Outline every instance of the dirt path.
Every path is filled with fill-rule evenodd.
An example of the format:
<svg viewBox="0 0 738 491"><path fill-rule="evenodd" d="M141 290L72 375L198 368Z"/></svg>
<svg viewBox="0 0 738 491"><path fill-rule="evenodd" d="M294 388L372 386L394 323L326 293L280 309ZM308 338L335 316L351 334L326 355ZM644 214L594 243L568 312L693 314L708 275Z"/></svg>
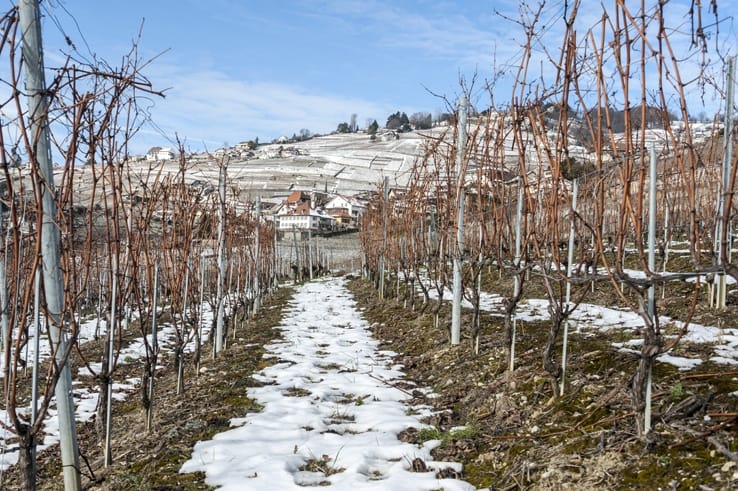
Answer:
<svg viewBox="0 0 738 491"><path fill-rule="evenodd" d="M434 461L429 451L440 442L433 440L418 444L399 441L398 434L407 429L425 427L419 420L425 413L407 405L408 393L393 386L404 375L392 362L393 353L380 351L342 279L330 279L306 284L298 288L279 327L283 338L267 346L267 356L277 361L253 376L264 386L249 389L247 395L263 407L261 411L231 421L234 428L196 445L192 457L181 469L186 472L199 471L205 472L207 484L233 490L296 489L317 485L331 489L431 490L436 489L469 491L475 488L461 481L446 477L460 474L461 465Z"/></svg>

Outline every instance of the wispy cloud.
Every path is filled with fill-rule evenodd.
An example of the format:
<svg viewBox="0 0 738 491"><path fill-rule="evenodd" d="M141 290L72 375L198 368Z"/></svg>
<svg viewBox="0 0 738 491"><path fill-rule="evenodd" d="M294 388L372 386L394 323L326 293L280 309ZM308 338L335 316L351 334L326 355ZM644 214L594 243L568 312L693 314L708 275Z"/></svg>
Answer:
<svg viewBox="0 0 738 491"><path fill-rule="evenodd" d="M172 137L176 134L190 146L197 149L206 148L212 150L226 143L232 145L238 142L259 137L262 141L269 140L286 133L297 133L304 128L314 133L326 133L336 129L339 122L348 122L352 113L379 118L387 115L392 108L362 99L332 95L294 85L264 81L248 81L236 80L223 72L214 70L184 71L176 67L160 68L160 85L171 86L166 99L156 102L158 109L153 112L161 116L154 120L164 133L157 138Z"/></svg>
<svg viewBox="0 0 738 491"><path fill-rule="evenodd" d="M206 5L196 0L182 0L176 4L181 20L170 19L167 3L154 2L144 10L148 16L142 47L173 48L144 71L157 89L171 86L166 99L155 101L150 113L155 124L145 127L136 141L137 151L145 151L144 146L162 145L177 133L192 149L211 148L257 137L264 140L306 129L325 134L356 113L361 125L370 116L382 124L387 115L396 111L445 110L444 103L424 91L423 86L450 99L461 91L457 79L477 76L472 103L485 108L491 100L481 81L495 79L495 104L503 105L511 99L510 83L522 58L525 35L520 16L529 22L538 3L507 0L285 0L266 2L244 2L237 0L213 0ZM567 2L546 2L535 31L542 36L532 48L527 90L542 82L552 86L556 73L553 63L562 47ZM684 16L690 0L671 0L668 4L669 24L678 28L681 36L673 38L678 57L693 52L686 40L690 28ZM589 28L597 37L605 6L583 0L576 25L579 41L584 47ZM102 45L130 40L130 33L116 36L101 32ZM697 67L685 65L682 72L685 79L696 77ZM608 75L615 73L609 59ZM582 58L579 68L586 69L586 60ZM715 75L719 79L720 67L716 64ZM639 2L629 0L637 9ZM50 55L51 64L58 60Z"/></svg>
<svg viewBox="0 0 738 491"><path fill-rule="evenodd" d="M386 48L396 49L400 52L411 52L415 55L441 58L460 65L477 64L491 61L494 35L494 25L482 25L481 19L489 18L491 12L477 12L478 17L472 18L463 14L458 8L449 6L439 2L418 3L414 2L393 2L382 0L325 0L320 3L322 8L304 14L308 15L332 17L336 22L345 22L349 25L362 25L367 36L367 42Z"/></svg>

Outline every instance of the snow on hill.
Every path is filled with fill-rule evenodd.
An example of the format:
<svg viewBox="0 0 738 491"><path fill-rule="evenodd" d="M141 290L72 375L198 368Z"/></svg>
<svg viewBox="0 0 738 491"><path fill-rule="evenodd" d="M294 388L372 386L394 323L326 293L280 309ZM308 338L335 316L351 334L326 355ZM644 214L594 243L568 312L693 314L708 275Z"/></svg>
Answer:
<svg viewBox="0 0 738 491"><path fill-rule="evenodd" d="M217 182L220 159L228 158L228 176L229 186L237 187L251 197L260 196L264 199L293 190L314 190L350 195L375 190L385 177L389 177L391 185L406 185L411 168L422 148L424 136L417 132L408 132L373 140L365 133L358 133L327 135L300 142L262 145L242 158L237 152L228 157L195 158L187 176L192 180ZM132 167L146 173L152 163L143 160L131 163ZM165 172L176 172L179 164L176 160L164 162Z"/></svg>

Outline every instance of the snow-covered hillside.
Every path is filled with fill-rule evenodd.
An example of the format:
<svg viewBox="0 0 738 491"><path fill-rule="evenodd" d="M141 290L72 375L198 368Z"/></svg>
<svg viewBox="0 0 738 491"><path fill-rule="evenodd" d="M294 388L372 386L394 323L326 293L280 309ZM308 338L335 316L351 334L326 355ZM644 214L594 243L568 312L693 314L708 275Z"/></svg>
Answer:
<svg viewBox="0 0 738 491"><path fill-rule="evenodd" d="M197 155L187 173L192 181L217 182L220 162L227 158L229 186L237 188L251 198L258 196L267 199L285 194L293 190L314 190L350 195L375 190L385 177L389 177L391 185L406 185L409 175L409 171L421 151L426 135L441 132L442 129L423 132L393 133L380 136L373 140L365 133L337 134L318 137L305 141L290 143L261 145L252 152L219 153L209 157ZM131 163L132 167L147 173L152 162L140 161ZM165 172L176 172L179 164L175 159L164 163Z"/></svg>

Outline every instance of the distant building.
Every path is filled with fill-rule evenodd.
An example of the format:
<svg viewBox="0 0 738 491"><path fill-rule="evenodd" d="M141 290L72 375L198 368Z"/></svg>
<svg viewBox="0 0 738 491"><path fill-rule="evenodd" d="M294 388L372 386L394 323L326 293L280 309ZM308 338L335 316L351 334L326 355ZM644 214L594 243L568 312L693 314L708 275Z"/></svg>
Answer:
<svg viewBox="0 0 738 491"><path fill-rule="evenodd" d="M305 202L310 203L310 197L309 193L303 192L305 191L294 191L287 197L286 202L289 207L295 207Z"/></svg>
<svg viewBox="0 0 738 491"><path fill-rule="evenodd" d="M339 195L334 197L325 203L325 212L336 218L336 224L341 228L347 228L356 226L358 222L358 218L366 211L366 205L354 198Z"/></svg>
<svg viewBox="0 0 738 491"><path fill-rule="evenodd" d="M287 231L295 229L300 231L309 229L317 232L334 230L336 221L335 218L323 212L316 210L311 210L302 206L298 211L291 213L277 214L274 218L278 231Z"/></svg>
<svg viewBox="0 0 738 491"><path fill-rule="evenodd" d="M160 161L173 160L176 155L174 151L171 148L153 147L147 152L146 157L145 157L147 161Z"/></svg>
<svg viewBox="0 0 738 491"><path fill-rule="evenodd" d="M301 206L307 206L308 211L311 207L311 201L310 196L308 193L301 191L292 191L287 197L275 210L275 215L286 215L295 213L296 209Z"/></svg>

